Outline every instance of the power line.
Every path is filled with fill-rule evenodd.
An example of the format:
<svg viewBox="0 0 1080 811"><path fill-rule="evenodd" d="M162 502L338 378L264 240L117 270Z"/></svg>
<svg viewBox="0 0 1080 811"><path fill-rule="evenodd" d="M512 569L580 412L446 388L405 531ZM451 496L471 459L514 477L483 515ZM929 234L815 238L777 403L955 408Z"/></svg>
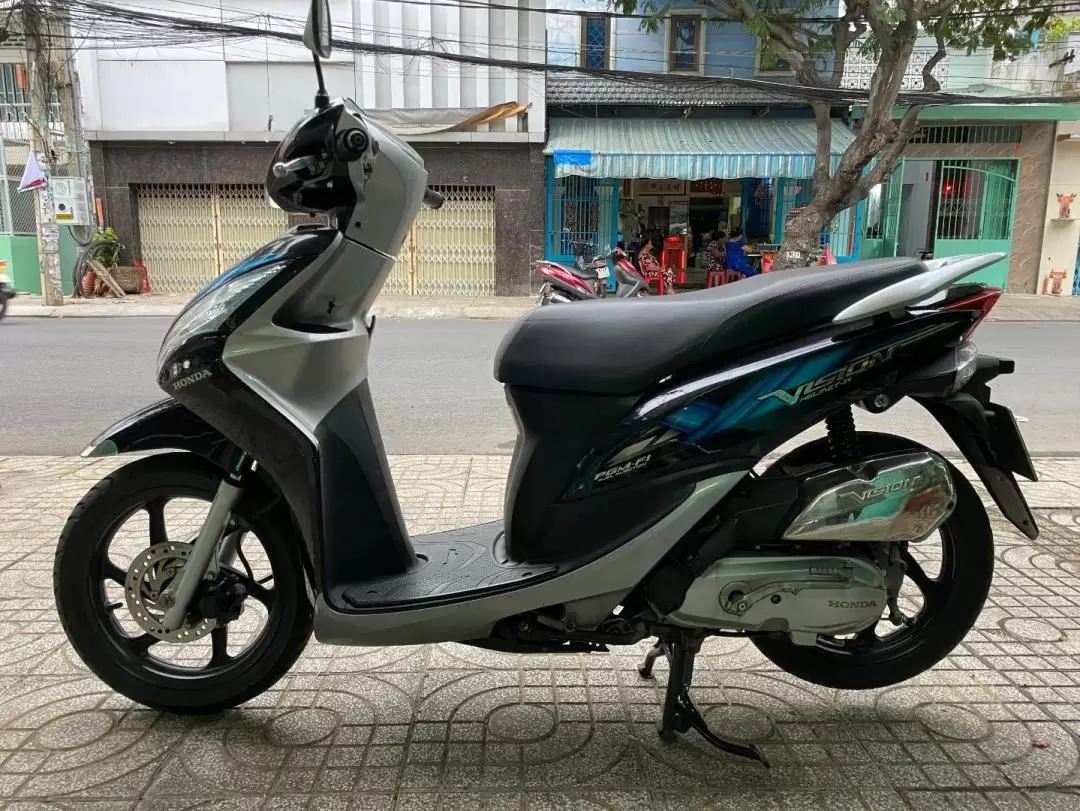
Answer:
<svg viewBox="0 0 1080 811"><path fill-rule="evenodd" d="M354 22L349 28L355 33L372 32L375 36L383 35L401 40L403 47L405 41L425 41L460 47L472 42L479 47L494 45L497 41L520 52L543 52L546 59L551 49L541 46L533 46L516 40L494 39L489 37L484 40L467 40L460 37L455 41L441 40L434 37L411 37L405 32L398 29L384 29L377 26L358 25ZM441 2L437 0L395 0L399 2L420 6L438 6L473 9L502 8L517 10L524 14L548 12L542 10L528 9L496 3L490 4L473 0L459 0L455 2ZM242 19L276 20L301 29L303 20L280 15L252 14L246 9L224 6L212 6L192 0L186 0L185 5L219 12L223 10L241 13ZM729 56L734 57L744 56L755 57L758 51L721 50L704 52L703 57ZM636 62L667 67L667 54L660 56L636 56ZM733 71L745 69L745 65L718 63L714 62L710 67ZM952 77L985 80L985 74L967 75L953 73ZM552 9L547 9L551 12L568 11L574 15L589 16L595 12ZM137 45L166 44L162 42L149 43L141 35L134 39ZM1036 80L1032 82L1055 84L1055 80ZM1070 0L1064 5L1080 6L1077 0ZM268 33L260 27L259 36L264 38ZM139 9L138 5L128 5L126 9Z"/></svg>
<svg viewBox="0 0 1080 811"><path fill-rule="evenodd" d="M670 82L670 77L639 71L627 71L556 65L496 57L486 57L386 44L339 40L334 40L334 47L349 52L381 55L418 57L461 64L494 67L520 71L582 74L600 76L622 81L647 82L661 84ZM93 14L182 31L220 34L224 37L259 38L268 36L266 29L133 10L90 0L72 0L71 7L84 9ZM756 78L731 78L721 79L679 75L677 81L708 87L734 86L804 98L809 101L840 103L858 103L866 101L869 92L855 89L816 87ZM905 91L898 98L898 104L983 104L987 102L985 97L970 94L936 93ZM995 99L995 103L1010 104L1060 101L1060 97L1026 95ZM271 38L297 43L303 41L300 33L274 31L269 34Z"/></svg>

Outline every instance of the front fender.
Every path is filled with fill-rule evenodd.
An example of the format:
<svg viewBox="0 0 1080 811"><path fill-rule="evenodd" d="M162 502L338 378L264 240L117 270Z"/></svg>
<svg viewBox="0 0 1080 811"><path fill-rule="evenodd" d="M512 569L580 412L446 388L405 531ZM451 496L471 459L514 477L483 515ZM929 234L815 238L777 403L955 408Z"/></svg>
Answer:
<svg viewBox="0 0 1080 811"><path fill-rule="evenodd" d="M99 457L157 450L181 450L191 452L225 468L236 449L233 443L174 399L168 398L152 404L115 423L93 440L80 454L84 457Z"/></svg>
<svg viewBox="0 0 1080 811"><path fill-rule="evenodd" d="M168 398L149 405L114 424L99 435L81 452L81 456L88 458L161 450L177 450L190 452L209 461L224 472L234 461L237 447L214 428L174 399ZM310 539L300 544L303 563L309 578L314 584L313 549ZM280 495L280 489L260 465L257 475L273 495ZM298 538L305 538L293 513L285 503Z"/></svg>

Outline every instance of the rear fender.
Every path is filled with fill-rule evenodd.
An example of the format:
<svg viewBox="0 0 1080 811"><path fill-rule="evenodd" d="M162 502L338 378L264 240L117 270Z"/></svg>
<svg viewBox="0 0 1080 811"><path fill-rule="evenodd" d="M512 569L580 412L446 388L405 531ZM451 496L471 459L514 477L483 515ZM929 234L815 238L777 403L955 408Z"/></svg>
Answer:
<svg viewBox="0 0 1080 811"><path fill-rule="evenodd" d="M1035 519L1015 479L1015 473L1033 481L1037 480L1037 475L1011 413L1006 407L990 402L987 381L997 374L1011 372L1012 362L980 357L980 367L973 380L956 393L946 397L914 397L941 425L973 468L1004 516L1026 536L1034 541L1039 532Z"/></svg>

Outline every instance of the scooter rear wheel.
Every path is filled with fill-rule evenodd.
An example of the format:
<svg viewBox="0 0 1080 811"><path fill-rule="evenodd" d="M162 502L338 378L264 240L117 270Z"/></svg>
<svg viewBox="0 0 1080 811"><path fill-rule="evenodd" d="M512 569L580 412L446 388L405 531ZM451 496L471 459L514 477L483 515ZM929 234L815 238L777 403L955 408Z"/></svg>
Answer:
<svg viewBox="0 0 1080 811"><path fill-rule="evenodd" d="M98 677L127 698L156 709L184 714L212 713L238 705L264 692L284 675L303 651L312 630L313 611L293 523L282 503L257 483L248 486L232 514L217 574L203 581L183 627L170 632L160 623L165 611L167 586L179 574L202 519L202 506L212 502L223 473L193 454L176 453L147 457L124 466L96 485L77 505L61 534L54 566L55 601L63 627L77 654Z"/></svg>
<svg viewBox="0 0 1080 811"><path fill-rule="evenodd" d="M979 496L961 472L949 464L957 495L954 511L939 530L940 543L931 537L917 544L903 544L902 557L908 569L901 595L907 622L898 628L884 621L848 639L819 636L816 646L798 646L783 634L755 637L753 641L761 653L782 670L808 682L835 689L858 690L881 688L901 683L933 667L956 648L975 624L990 591L994 566L994 539L990 522ZM860 431L860 445L867 454L927 449L895 436ZM820 440L797 449L774 464L764 475L788 465L794 467L827 457L827 440Z"/></svg>

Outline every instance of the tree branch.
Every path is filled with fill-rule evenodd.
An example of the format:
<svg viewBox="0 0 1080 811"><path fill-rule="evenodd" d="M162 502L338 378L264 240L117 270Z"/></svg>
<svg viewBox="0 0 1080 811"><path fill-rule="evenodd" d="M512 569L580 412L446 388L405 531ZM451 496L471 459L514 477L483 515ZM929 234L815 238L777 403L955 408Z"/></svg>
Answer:
<svg viewBox="0 0 1080 811"><path fill-rule="evenodd" d="M834 46L834 58L832 78L830 84L833 88L840 88L842 84L848 51L853 43L868 30L864 21L854 22L841 21L838 25L835 33Z"/></svg>
<svg viewBox="0 0 1080 811"><path fill-rule="evenodd" d="M923 65L922 72L923 90L930 92L939 92L941 88L940 81L933 75L933 71L939 63L945 59L948 55L945 43L944 34L942 25L947 19L943 17L939 24L935 26L934 31L937 45L937 49L933 56Z"/></svg>
<svg viewBox="0 0 1080 811"><path fill-rule="evenodd" d="M958 0L939 0L939 1L923 8L920 17L925 21L942 16L952 11Z"/></svg>
<svg viewBox="0 0 1080 811"><path fill-rule="evenodd" d="M758 19L763 23L767 32L767 37L762 37L763 43L771 40L780 55L789 61L797 78L802 82L815 85L821 83L815 64L812 42L810 38L803 39L798 36L800 24L793 18L784 19L783 15L767 16L747 0L699 0L700 4L710 8L728 22L739 22L745 24Z"/></svg>
<svg viewBox="0 0 1080 811"><path fill-rule="evenodd" d="M871 1L865 5L865 16L871 30L877 39L883 55L890 53L892 49L892 31L885 13L886 4Z"/></svg>
<svg viewBox="0 0 1080 811"><path fill-rule="evenodd" d="M877 160L873 167L858 180L844 199L845 206L853 205L863 199L872 188L883 181L907 146L918 125L918 117L922 110L922 106L912 106L907 109L902 119L889 136L884 147L877 152Z"/></svg>

